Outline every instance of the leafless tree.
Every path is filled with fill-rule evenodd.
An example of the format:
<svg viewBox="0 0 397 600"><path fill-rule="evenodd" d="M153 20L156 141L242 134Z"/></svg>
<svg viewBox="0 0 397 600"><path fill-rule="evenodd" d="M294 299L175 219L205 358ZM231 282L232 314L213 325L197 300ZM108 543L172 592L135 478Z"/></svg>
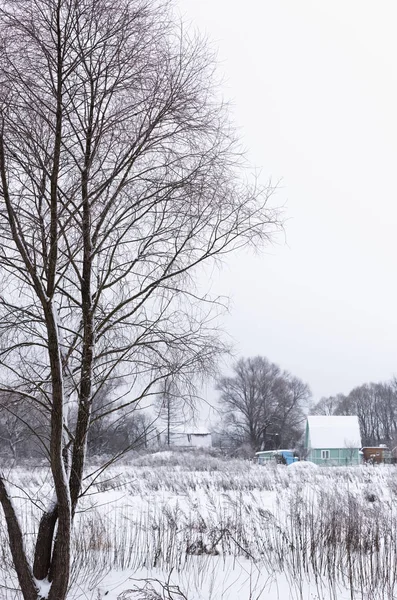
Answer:
<svg viewBox="0 0 397 600"><path fill-rule="evenodd" d="M359 419L362 443L366 446L377 445L384 443L392 447L393 440L397 438L397 388L396 379L387 382L363 384L354 388L348 395L339 394L335 397L323 398L312 410L312 414L357 415Z"/></svg>
<svg viewBox="0 0 397 600"><path fill-rule="evenodd" d="M258 356L254 358L241 359L235 364L233 376L220 378L217 388L220 392L220 404L227 422L229 435L233 437L235 442L242 444L248 441L254 451L269 447L280 447L294 445L302 434L301 430L304 419L304 410L310 397L309 386L263 357Z"/></svg>
<svg viewBox="0 0 397 600"><path fill-rule="evenodd" d="M38 425L37 420L32 413L31 407L25 403L21 403L18 395L8 394L4 392L0 394L0 453L4 456L8 456L15 460L22 455L26 455L26 450L29 445L32 451L31 441L34 436L32 432L38 429Z"/></svg>
<svg viewBox="0 0 397 600"><path fill-rule="evenodd" d="M138 449L147 446L149 441L155 438L154 421L138 403L133 403L111 413L102 418L95 418L103 413L111 403L113 407L114 396L119 399L118 389L106 384L96 396L91 418L91 424L88 432L87 445L88 457L103 457L107 460L113 456L124 455L127 450ZM72 424L74 427L75 423L72 417Z"/></svg>
<svg viewBox="0 0 397 600"><path fill-rule="evenodd" d="M339 414L340 407L342 406L346 398L343 394L338 394L335 396L323 397L310 409L310 414L315 415L324 415L329 416L335 414Z"/></svg>
<svg viewBox="0 0 397 600"><path fill-rule="evenodd" d="M234 134L227 121L227 109L219 102L213 76L213 60L200 40L176 26L168 7L143 0L122 0L112 3L101 0L0 0L0 262L1 276L0 363L3 392L12 391L35 405L46 415L47 430L41 439L47 453L56 499L41 516L32 566L25 551L22 531L3 475L0 479L0 499L6 520L14 564L24 600L38 600L37 580L51 580L48 600L65 600L69 582L72 524L82 486L89 429L96 422L153 393L159 383L171 375L190 378L209 369L224 346L211 326L211 301L194 286L201 265L249 243L257 247L268 240L279 225L278 214L267 206L271 188L247 184ZM126 380L130 388L97 412L96 401L104 385ZM68 416L76 414L74 427Z"/></svg>
<svg viewBox="0 0 397 600"><path fill-rule="evenodd" d="M356 459L357 447L357 441L351 440L346 440L345 442L346 456L346 463L349 464L354 464L355 460L358 460Z"/></svg>
<svg viewBox="0 0 397 600"><path fill-rule="evenodd" d="M158 428L160 432L165 433L166 443L168 446L171 444L172 434L179 427L194 419L195 414L194 405L194 398L193 391L190 385L190 389L185 386L178 385L178 381L172 378L168 378L161 382L157 399L155 403L155 412Z"/></svg>

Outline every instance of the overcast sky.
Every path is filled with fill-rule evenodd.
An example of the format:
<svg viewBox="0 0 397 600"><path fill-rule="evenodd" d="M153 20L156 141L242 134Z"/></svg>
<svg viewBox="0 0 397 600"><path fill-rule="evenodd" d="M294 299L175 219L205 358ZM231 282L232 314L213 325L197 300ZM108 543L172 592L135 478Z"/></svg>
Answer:
<svg viewBox="0 0 397 600"><path fill-rule="evenodd" d="M181 14L209 37L219 50L219 74L224 77L224 96L233 102L234 120L241 129L251 162L262 169L262 179L283 180L276 201L286 205L288 220L286 224L287 244L281 243L259 256L241 256L229 261L214 287L232 297L232 313L224 319L224 327L233 336L237 353L244 356L263 355L310 383L315 399L340 392L347 393L355 386L367 381L386 380L397 372L397 76L397 3L393 0L379 2L357 0L179 0Z"/></svg>

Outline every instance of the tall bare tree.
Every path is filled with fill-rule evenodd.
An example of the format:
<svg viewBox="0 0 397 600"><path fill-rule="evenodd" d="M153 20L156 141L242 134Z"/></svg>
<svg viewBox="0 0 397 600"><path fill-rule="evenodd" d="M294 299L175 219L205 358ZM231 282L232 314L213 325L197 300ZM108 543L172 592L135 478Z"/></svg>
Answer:
<svg viewBox="0 0 397 600"><path fill-rule="evenodd" d="M335 397L323 398L312 410L313 414L357 415L359 419L362 443L367 446L376 445L383 443L394 446L397 439L397 382L394 377L391 381L375 383L367 383L356 387L346 396L339 394Z"/></svg>
<svg viewBox="0 0 397 600"><path fill-rule="evenodd" d="M188 412L190 402L181 402L181 394L176 383L170 379L162 381L160 388L155 408L158 420L158 424L165 434L166 442L167 446L171 445L172 433L179 426L183 425L188 419Z"/></svg>
<svg viewBox="0 0 397 600"><path fill-rule="evenodd" d="M39 522L33 561L24 547L24 537L3 475L0 479L0 498L6 521L16 574L25 600L37 600L40 580L51 580L48 600L63 600L68 592L71 555L72 522L82 489L88 434L91 424L148 395L171 374L187 378L210 367L223 346L209 324L208 298L200 296L194 284L200 265L239 247L266 242L278 226L278 214L266 205L272 188L259 189L245 182L235 136L228 124L225 108L218 100L212 72L214 63L201 41L176 26L168 7L144 0L78 0L0 0L0 255L1 283L0 353L3 393L12 390L22 401L34 402L46 418L47 432L40 440L47 452L55 497ZM129 383L129 393L97 411L95 401L103 386L120 378ZM77 417L74 427L68 418L74 404Z"/></svg>
<svg viewBox="0 0 397 600"><path fill-rule="evenodd" d="M299 439L304 418L304 410L310 397L310 391L309 386L286 371L282 371L278 366L264 357L257 356L253 358L241 359L234 365L232 376L220 378L217 387L220 393L220 405L229 426L229 435L235 439L235 443L249 443L253 450L287 446L295 444Z"/></svg>

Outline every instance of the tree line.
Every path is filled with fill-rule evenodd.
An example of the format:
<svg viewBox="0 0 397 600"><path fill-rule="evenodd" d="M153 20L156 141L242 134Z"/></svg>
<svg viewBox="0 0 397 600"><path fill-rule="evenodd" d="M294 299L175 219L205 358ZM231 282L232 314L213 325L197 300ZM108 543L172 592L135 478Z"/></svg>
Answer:
<svg viewBox="0 0 397 600"><path fill-rule="evenodd" d="M137 404L132 403L102 417L108 406L114 406L114 398L118 399L118 405L122 402L119 396L119 390L112 385L106 385L97 396L91 424L87 438L87 457L119 457L131 450L141 450L155 446L172 444L172 434L178 427L182 427L192 420L195 413L195 401L191 390L184 385L182 390L176 381L170 378L159 385L152 404L149 408L144 408ZM21 399L19 395L0 391L0 457L17 462L21 462L32 459L38 463L46 460L45 441L49 426L48 419L37 406L26 399ZM75 427L77 419L76 407L72 405L69 410L69 427Z"/></svg>
<svg viewBox="0 0 397 600"><path fill-rule="evenodd" d="M278 448L301 448L306 414L323 415L358 415L363 446L385 444L391 447L397 446L397 377L382 383L367 383L356 387L347 395L340 394L323 398L312 407L310 387L297 377L262 356L239 359L233 367L230 375L219 378L216 385L221 415L221 426L213 428L214 444L228 450L239 449L240 454L245 446L249 455L254 451ZM104 413L109 405L113 406L115 390L112 385L105 386L98 395L87 440L87 456L120 456L132 449L144 449L161 443L170 445L172 441L171 435L178 428L191 421L194 410L194 399L186 388L180 388L175 380L169 378L158 385L151 410L144 410L137 406L129 406L97 419L96 416ZM19 395L0 392L0 456L17 460L33 458L45 459L43 444L48 428L48 421L35 404L26 399L22 401ZM75 408L71 407L69 418L70 426L75 426L77 417Z"/></svg>
<svg viewBox="0 0 397 600"><path fill-rule="evenodd" d="M335 396L323 397L313 408L311 413L321 415L357 415L359 420L362 442L363 446L376 446L380 444L385 444L392 448L397 445L397 378L393 377L390 381L377 383L366 383L356 387L347 395L339 394Z"/></svg>
<svg viewBox="0 0 397 600"><path fill-rule="evenodd" d="M217 385L222 425L216 435L216 444L228 448L241 448L246 445L249 452L277 448L302 448L304 425L307 414L320 415L358 415L362 446L377 446L384 443L391 448L397 446L397 378L393 377L390 381L375 383L366 383L356 387L347 395L341 394L322 398L315 405L311 405L311 394L309 386L299 379L264 357L259 356L251 358L242 358L233 366L231 375L220 378Z"/></svg>
<svg viewBox="0 0 397 600"><path fill-rule="evenodd" d="M20 398L18 394L7 394L0 391L0 457L19 463L32 459L37 464L47 460L45 442L49 427L48 418L33 404ZM87 439L87 455L91 457L110 456L114 457L125 453L132 449L138 450L149 446L155 438L155 418L137 407L121 410L117 416L108 415L104 418L96 419L94 414L92 423ZM105 393L100 396L96 409L103 409L112 399L110 393ZM77 415L75 407L71 407L68 424L72 427L76 425Z"/></svg>

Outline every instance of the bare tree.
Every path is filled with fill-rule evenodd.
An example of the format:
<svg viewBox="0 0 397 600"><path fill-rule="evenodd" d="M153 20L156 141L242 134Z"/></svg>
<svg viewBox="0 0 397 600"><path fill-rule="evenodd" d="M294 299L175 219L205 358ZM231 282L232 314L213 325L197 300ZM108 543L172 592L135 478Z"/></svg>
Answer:
<svg viewBox="0 0 397 600"><path fill-rule="evenodd" d="M285 445L294 445L301 435L301 429L304 418L304 410L310 397L310 391L307 385L286 371L281 371L279 367L263 357L258 356L254 358L240 359L233 369L234 373L233 377L224 377L219 380L217 388L220 392L220 404L228 424L229 435L234 438L235 443L243 444L248 441L254 450L270 447L281 447Z"/></svg>
<svg viewBox="0 0 397 600"><path fill-rule="evenodd" d="M396 423L397 409L397 396L394 381L385 383L374 383L364 384L353 389L346 398L344 403L340 406L340 410L345 414L353 414L358 415L363 445L369 446L381 443L390 444L395 436L397 431Z"/></svg>
<svg viewBox="0 0 397 600"><path fill-rule="evenodd" d="M106 459L125 454L126 450L137 449L147 446L149 440L154 437L155 432L153 419L149 418L144 409L137 403L133 403L111 413L102 418L96 419L98 415L104 413L109 405L113 405L115 397L119 399L118 389L111 385L105 385L96 396L87 441L88 456L102 456Z"/></svg>
<svg viewBox="0 0 397 600"><path fill-rule="evenodd" d="M324 398L312 409L312 414L357 415L359 419L362 443L367 446L376 445L383 443L393 446L393 441L397 436L397 390L396 379L387 382L379 383L368 383L356 387L346 396L339 394L334 397Z"/></svg>
<svg viewBox="0 0 397 600"><path fill-rule="evenodd" d="M254 449L260 450L263 439L267 434L272 424L275 404L275 391L280 373L279 366L270 363L267 359L260 357L245 359L240 359L233 368L234 376L221 378L218 382L217 388L220 392L220 402L228 423L230 433L241 443L248 441Z"/></svg>
<svg viewBox="0 0 397 600"><path fill-rule="evenodd" d="M301 380L291 374L287 371L283 371L281 375L279 383L276 389L277 410L273 419L278 438L279 447L294 447L301 437L303 426L305 422L311 393L309 386Z"/></svg>
<svg viewBox="0 0 397 600"><path fill-rule="evenodd" d="M345 441L346 457L346 464L353 464L359 461L356 459L357 447L357 441L351 440L347 440Z"/></svg>
<svg viewBox="0 0 397 600"><path fill-rule="evenodd" d="M165 433L166 437L166 442L169 447L171 443L172 432L177 428L187 422L189 415L192 411L191 400L191 396L186 389L185 396L189 401L182 402L183 392L178 387L177 383L171 379L165 379L160 385L159 393L156 404L156 415L158 419L158 423Z"/></svg>
<svg viewBox="0 0 397 600"><path fill-rule="evenodd" d="M343 394L338 394L335 396L323 397L310 409L310 414L315 415L328 415L340 414L339 412L342 408L346 398Z"/></svg>
<svg viewBox="0 0 397 600"><path fill-rule="evenodd" d="M110 4L104 0L2 0L0 7L0 240L0 266L3 285L0 300L0 352L3 393L11 392L36 405L46 417L47 429L41 438L49 463L56 499L43 514L38 528L33 565L28 560L19 523L4 476L0 476L0 493L16 574L25 600L37 600L39 580L51 580L48 600L65 600L70 572L72 523L82 488L88 433L92 424L152 394L160 382L171 375L189 379L210 369L223 346L211 325L210 299L200 295L194 284L200 265L247 244L258 245L267 241L278 226L278 215L266 205L272 188L259 189L244 182L238 148L213 81L213 61L199 39L187 37L175 24L167 7L143 0L123 0ZM104 384L127 380L129 389L96 411L96 402ZM76 413L75 424L68 417Z"/></svg>
<svg viewBox="0 0 397 600"><path fill-rule="evenodd" d="M0 393L0 453L4 456L8 456L15 460L23 454L26 454L26 447L34 436L31 432L33 428L37 428L37 422L32 413L31 408L25 403L21 403L19 397L4 393Z"/></svg>

